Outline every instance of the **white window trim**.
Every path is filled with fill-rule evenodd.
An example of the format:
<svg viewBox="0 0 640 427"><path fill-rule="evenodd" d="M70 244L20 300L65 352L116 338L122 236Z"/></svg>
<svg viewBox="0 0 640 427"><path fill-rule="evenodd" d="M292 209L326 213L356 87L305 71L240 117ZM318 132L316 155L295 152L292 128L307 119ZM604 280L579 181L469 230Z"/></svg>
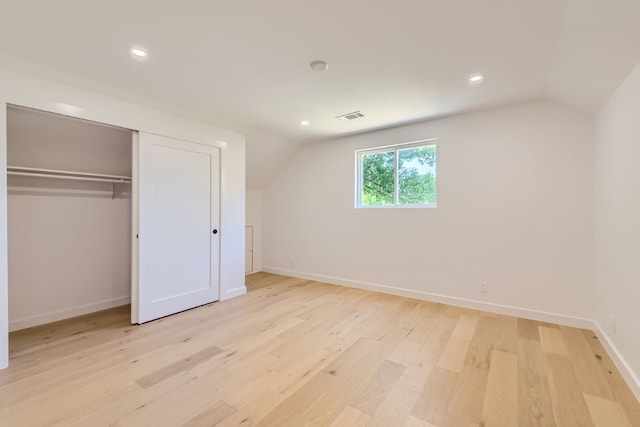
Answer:
<svg viewBox="0 0 640 427"><path fill-rule="evenodd" d="M439 156L438 149L437 138L428 139L415 141L370 148L355 150L355 209L386 209L437 208L438 189L439 185L438 168ZM430 204L415 204L411 205L407 204L402 205L398 203L399 192L397 191L398 161L398 151L423 146L434 146L436 151L436 162L435 166L436 178L436 203ZM394 205L362 206L362 159L363 155L381 152L387 152L390 151L395 151L394 162Z"/></svg>

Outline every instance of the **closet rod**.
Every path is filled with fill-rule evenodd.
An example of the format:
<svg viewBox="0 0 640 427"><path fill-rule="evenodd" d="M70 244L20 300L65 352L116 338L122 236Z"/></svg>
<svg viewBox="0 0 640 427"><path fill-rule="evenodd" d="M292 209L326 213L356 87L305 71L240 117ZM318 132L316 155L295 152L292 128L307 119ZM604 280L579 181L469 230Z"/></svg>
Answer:
<svg viewBox="0 0 640 427"><path fill-rule="evenodd" d="M7 174L10 175L26 176L47 178L77 180L117 183L131 183L131 178L126 176L122 176L69 171L60 170L42 169L23 167L7 166Z"/></svg>
<svg viewBox="0 0 640 427"><path fill-rule="evenodd" d="M98 182L121 183L130 183L132 179L126 178L106 178L90 177L82 176L60 175L42 173L26 172L18 172L8 171L7 175L26 176L37 177L50 178L71 180L94 181Z"/></svg>

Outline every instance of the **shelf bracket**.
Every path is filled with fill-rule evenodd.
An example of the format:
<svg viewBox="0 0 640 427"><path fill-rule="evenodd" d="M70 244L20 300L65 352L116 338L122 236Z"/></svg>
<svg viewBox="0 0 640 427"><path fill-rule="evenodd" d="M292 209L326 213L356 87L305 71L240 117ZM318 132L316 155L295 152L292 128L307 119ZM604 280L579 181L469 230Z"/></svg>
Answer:
<svg viewBox="0 0 640 427"><path fill-rule="evenodd" d="M112 200L116 198L117 197L121 187L124 182L124 179L120 180L122 181L115 183L117 182L112 183Z"/></svg>

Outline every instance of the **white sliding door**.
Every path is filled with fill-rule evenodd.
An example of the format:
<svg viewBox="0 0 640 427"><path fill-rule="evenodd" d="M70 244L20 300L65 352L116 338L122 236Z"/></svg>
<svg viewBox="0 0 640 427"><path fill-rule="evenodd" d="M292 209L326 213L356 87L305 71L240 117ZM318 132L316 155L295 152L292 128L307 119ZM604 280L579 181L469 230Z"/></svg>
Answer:
<svg viewBox="0 0 640 427"><path fill-rule="evenodd" d="M220 153L218 148L140 132L138 143L138 155L137 182L138 216L137 220L138 248L138 271L137 298L132 298L136 307L132 306L134 322L142 323L220 299L219 280L220 161Z"/></svg>

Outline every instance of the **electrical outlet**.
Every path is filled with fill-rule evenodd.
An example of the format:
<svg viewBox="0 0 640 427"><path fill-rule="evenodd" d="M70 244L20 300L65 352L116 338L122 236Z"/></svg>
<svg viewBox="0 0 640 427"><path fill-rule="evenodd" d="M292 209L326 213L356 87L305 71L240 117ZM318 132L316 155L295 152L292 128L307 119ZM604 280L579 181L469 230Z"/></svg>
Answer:
<svg viewBox="0 0 640 427"><path fill-rule="evenodd" d="M291 266L295 266L295 260L292 258L290 258L289 261L289 265Z"/></svg>
<svg viewBox="0 0 640 427"><path fill-rule="evenodd" d="M616 322L615 315L613 314L611 314L611 331L613 334L614 336L616 333Z"/></svg>
<svg viewBox="0 0 640 427"><path fill-rule="evenodd" d="M480 281L480 293L483 294L488 294L488 284L486 281L482 281L481 283Z"/></svg>

